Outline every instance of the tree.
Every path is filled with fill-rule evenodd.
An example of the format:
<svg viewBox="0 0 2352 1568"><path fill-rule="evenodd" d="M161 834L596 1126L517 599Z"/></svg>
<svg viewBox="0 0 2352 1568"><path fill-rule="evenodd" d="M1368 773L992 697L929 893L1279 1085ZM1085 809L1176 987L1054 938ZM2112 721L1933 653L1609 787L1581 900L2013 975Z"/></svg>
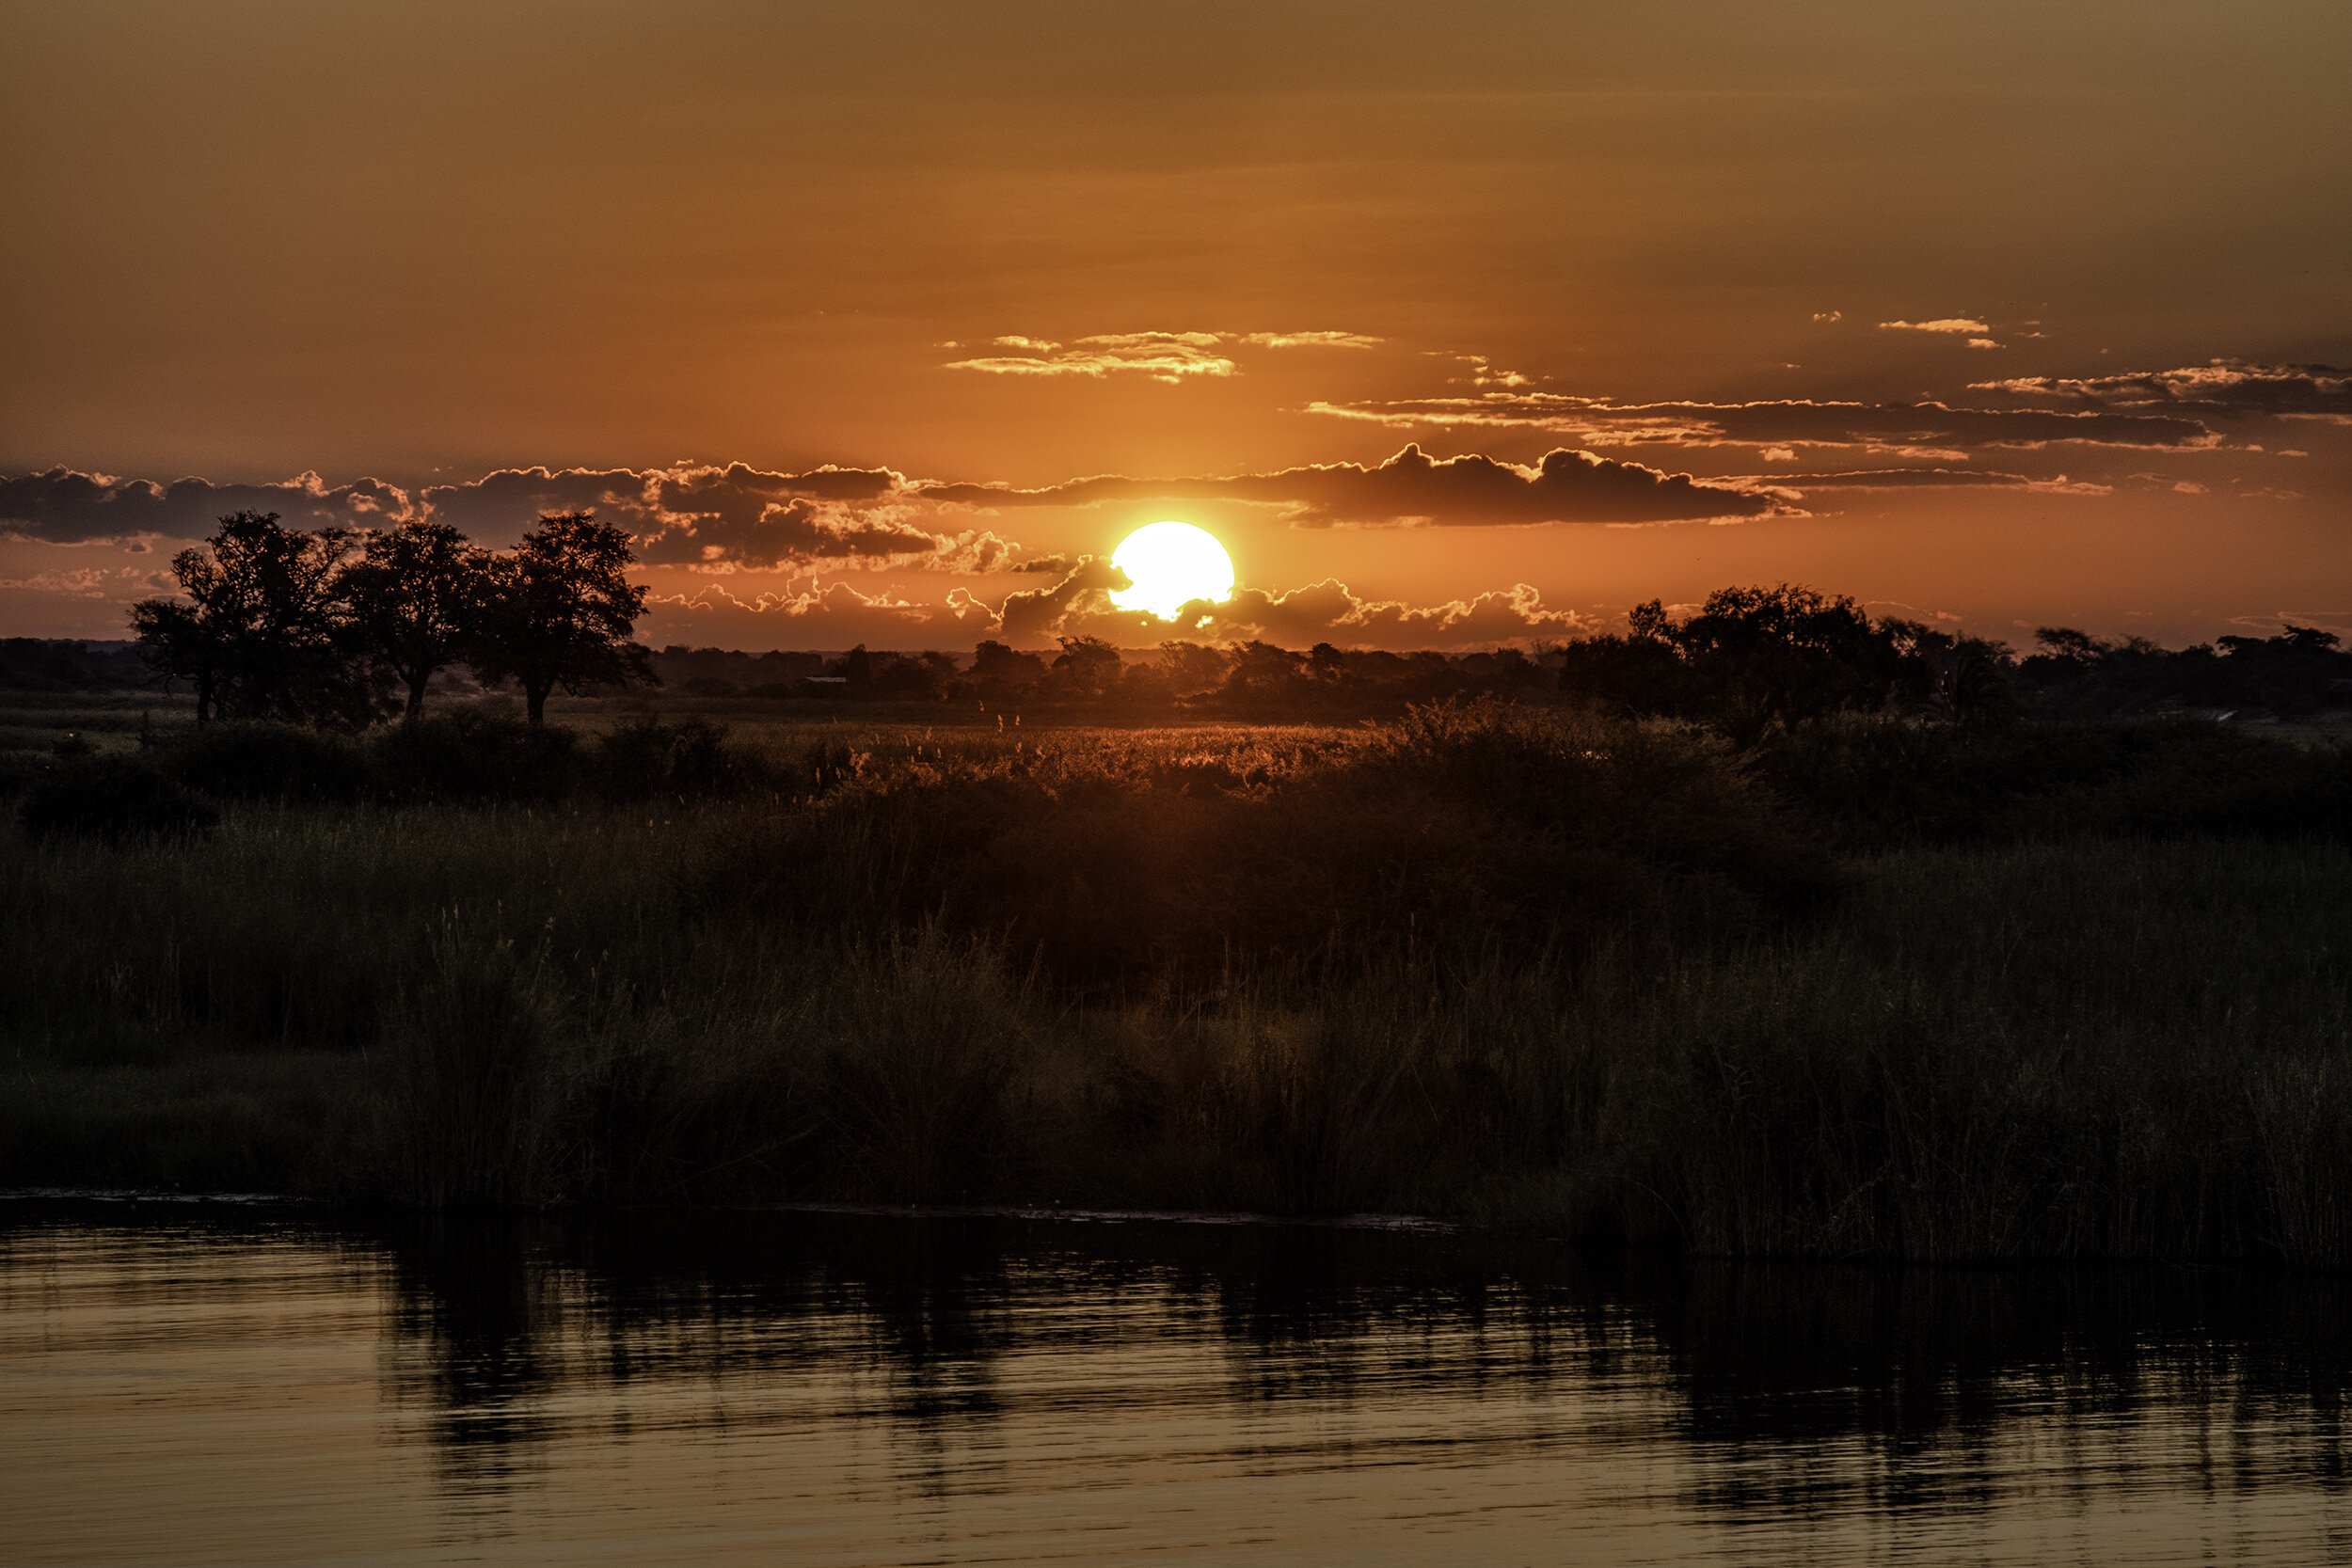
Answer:
<svg viewBox="0 0 2352 1568"><path fill-rule="evenodd" d="M629 640L648 590L627 583L626 572L634 562L626 532L583 512L542 515L538 527L525 533L515 548L490 557L484 572L480 609L468 639L470 662L491 685L512 678L523 688L529 722L543 723L546 700L559 688L571 696L634 682L659 684L647 647Z"/></svg>
<svg viewBox="0 0 2352 1568"><path fill-rule="evenodd" d="M1307 662L1307 656L1254 640L1234 647L1222 689L1227 695L1284 696L1296 694L1304 680L1302 672Z"/></svg>
<svg viewBox="0 0 2352 1568"><path fill-rule="evenodd" d="M1790 722L1842 709L1878 707L1916 673L1884 628L1875 626L1851 596L1829 597L1808 588L1783 584L1773 587L1724 588L1710 594L1695 616L1660 628L1686 661L1700 696L1717 721L1755 732L1772 721Z"/></svg>
<svg viewBox="0 0 2352 1568"><path fill-rule="evenodd" d="M246 511L226 515L206 546L182 552L171 564L188 605L152 598L133 607L132 621L143 654L163 674L190 679L198 689L199 724L216 716L363 723L373 716L373 696L345 656L344 629L334 584L351 535L334 528L314 533L282 528L277 515Z"/></svg>
<svg viewBox="0 0 2352 1568"><path fill-rule="evenodd" d="M131 622L140 655L166 681L185 680L192 686L197 699L196 721L199 727L211 722L221 696L229 666L228 647L216 626L201 608L155 597L132 606Z"/></svg>
<svg viewBox="0 0 2352 1568"><path fill-rule="evenodd" d="M1121 657L1116 646L1102 639L1082 635L1057 639L1063 651L1052 660L1051 667L1056 675L1075 695L1090 698L1100 697L1118 686L1121 673Z"/></svg>
<svg viewBox="0 0 2352 1568"><path fill-rule="evenodd" d="M1160 643L1161 657L1157 664L1167 674L1172 691L1180 696L1205 691L1222 684L1232 657L1225 649L1185 641L1167 641Z"/></svg>
<svg viewBox="0 0 2352 1568"><path fill-rule="evenodd" d="M345 566L337 588L347 612L349 634L355 650L406 688L405 716L419 716L431 676L465 657L466 641L484 590L485 554L451 525L411 519L390 531L364 535L361 558Z"/></svg>
<svg viewBox="0 0 2352 1568"><path fill-rule="evenodd" d="M1772 722L1792 723L1841 709L1882 707L1901 690L1926 691L1928 666L1887 625L1875 626L1851 596L1829 597L1805 587L1784 585L1721 589L1708 596L1696 614L1674 622L1657 599L1636 606L1629 614L1629 636L1591 638L1565 645L1561 689L1635 713L1661 713L1704 719L1751 740Z"/></svg>

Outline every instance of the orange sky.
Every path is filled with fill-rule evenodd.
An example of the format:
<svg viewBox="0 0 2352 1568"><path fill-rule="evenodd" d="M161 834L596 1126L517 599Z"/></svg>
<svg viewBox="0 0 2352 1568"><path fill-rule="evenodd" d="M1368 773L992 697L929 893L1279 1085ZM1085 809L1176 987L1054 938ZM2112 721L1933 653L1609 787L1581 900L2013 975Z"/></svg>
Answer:
<svg viewBox="0 0 2352 1568"><path fill-rule="evenodd" d="M1730 582L1794 580L2019 641L2051 621L2180 641L2287 618L2352 630L2352 13L2340 4L1280 5L219 5L175 3L0 8L8 240L0 258L0 633L112 637L179 542L238 505L352 523L436 509L496 545L545 505L590 504L639 531L658 600L647 639L746 647L943 646L1086 629L1145 644L1172 629L1101 614L1102 557L1136 522L1182 516L1227 539L1247 592L1198 635L1417 645L1561 635Z"/></svg>

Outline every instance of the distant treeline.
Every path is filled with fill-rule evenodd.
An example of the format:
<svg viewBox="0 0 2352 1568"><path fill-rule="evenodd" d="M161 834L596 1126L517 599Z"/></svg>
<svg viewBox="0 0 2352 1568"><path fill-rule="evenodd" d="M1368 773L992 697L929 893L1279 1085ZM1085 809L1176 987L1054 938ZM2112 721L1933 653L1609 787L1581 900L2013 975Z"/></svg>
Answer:
<svg viewBox="0 0 2352 1568"><path fill-rule="evenodd" d="M2040 628L2032 652L1902 618L1871 619L1853 599L1790 585L1723 588L1679 620L1654 599L1632 610L1626 633L1458 655L1172 641L1138 661L1099 637L1065 636L1050 655L983 640L967 660L941 650L743 653L672 646L658 655L631 639L646 591L628 585L628 536L585 514L546 515L511 551L485 552L447 525L412 521L381 532L288 531L271 514L225 516L213 540L174 559L183 599L151 599L133 608L136 656L14 639L5 645L0 680L34 689L183 683L197 695L198 719L280 720L354 729L396 713L418 714L436 679L520 687L532 723L555 690L577 695L635 683L669 684L694 697L965 702L991 707L1163 708L1179 704L1264 718L1372 716L1448 698L1555 691L1607 713L1701 721L1741 739L1839 712L1922 715L1974 728L2023 716L2081 720L2169 715L2307 717L2352 710L2352 658L2332 631L2289 625L2273 637L2230 636L2179 650L2061 627Z"/></svg>

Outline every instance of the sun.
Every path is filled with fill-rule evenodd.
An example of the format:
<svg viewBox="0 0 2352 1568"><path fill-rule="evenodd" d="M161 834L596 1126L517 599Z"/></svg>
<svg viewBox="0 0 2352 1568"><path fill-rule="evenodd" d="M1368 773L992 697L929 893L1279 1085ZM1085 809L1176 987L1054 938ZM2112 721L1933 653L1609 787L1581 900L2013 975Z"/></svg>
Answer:
<svg viewBox="0 0 2352 1568"><path fill-rule="evenodd" d="M1112 553L1112 564L1125 573L1134 586L1111 593L1112 602L1122 610L1141 610L1165 620L1174 620L1184 605L1196 601L1222 602L1232 594L1236 578L1231 557L1218 540L1205 530L1181 521L1168 520L1145 525L1127 535Z"/></svg>

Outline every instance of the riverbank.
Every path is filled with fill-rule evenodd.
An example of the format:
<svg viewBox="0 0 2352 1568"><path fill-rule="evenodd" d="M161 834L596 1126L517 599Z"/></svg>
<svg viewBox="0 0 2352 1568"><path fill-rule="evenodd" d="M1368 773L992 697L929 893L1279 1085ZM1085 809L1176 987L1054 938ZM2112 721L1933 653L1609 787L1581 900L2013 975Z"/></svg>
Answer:
<svg viewBox="0 0 2352 1568"><path fill-rule="evenodd" d="M2258 1257L2328 1267L2352 1261L2352 1007L2343 931L2352 930L2352 853L2338 839L2136 833L1889 846L1883 826L1842 841L1762 793L1748 764L1685 732L1577 729L1525 716L1447 732L1075 740L843 754L805 796L289 807L230 800L207 836L2 838L0 934L22 958L0 982L11 1093L0 1101L0 1183L276 1191L405 1203L927 1201L1295 1212L1376 1210L1721 1253L1930 1259Z"/></svg>

